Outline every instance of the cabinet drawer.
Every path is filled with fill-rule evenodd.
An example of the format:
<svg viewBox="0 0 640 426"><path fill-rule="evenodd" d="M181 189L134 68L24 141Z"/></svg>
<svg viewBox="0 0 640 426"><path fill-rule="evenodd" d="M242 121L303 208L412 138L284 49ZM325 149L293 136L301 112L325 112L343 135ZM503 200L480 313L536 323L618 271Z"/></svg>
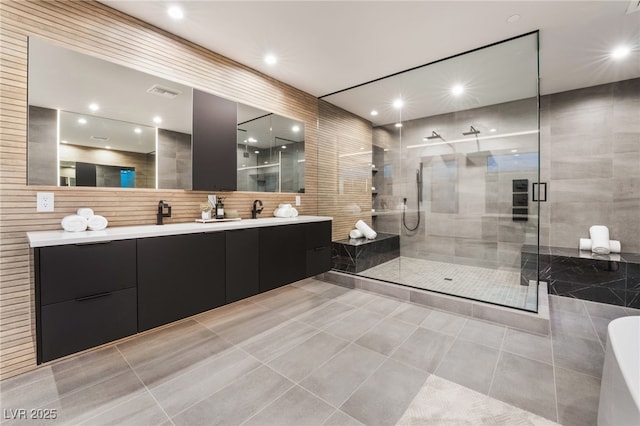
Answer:
<svg viewBox="0 0 640 426"><path fill-rule="evenodd" d="M323 222L319 222L309 223L305 225L306 246L307 250L316 249L320 247L330 247L331 243L332 225L331 221L327 221Z"/></svg>
<svg viewBox="0 0 640 426"><path fill-rule="evenodd" d="M331 247L319 247L311 250L307 250L306 255L306 277L314 276L328 271L331 269Z"/></svg>
<svg viewBox="0 0 640 426"><path fill-rule="evenodd" d="M136 286L136 240L124 240L104 243L81 245L71 245L48 247L37 249L37 262L39 287L41 304L46 305L127 288L132 288Z"/></svg>
<svg viewBox="0 0 640 426"><path fill-rule="evenodd" d="M82 299L68 301L49 305L41 307L40 336L38 350L39 362L44 362L128 336L137 333L137 307L136 288L131 288Z"/></svg>

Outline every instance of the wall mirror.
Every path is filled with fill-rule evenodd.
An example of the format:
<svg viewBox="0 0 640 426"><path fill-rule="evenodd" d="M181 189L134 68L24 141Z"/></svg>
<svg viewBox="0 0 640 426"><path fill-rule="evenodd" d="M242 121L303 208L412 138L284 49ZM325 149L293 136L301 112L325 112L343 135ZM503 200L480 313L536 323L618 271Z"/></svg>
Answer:
<svg viewBox="0 0 640 426"><path fill-rule="evenodd" d="M36 38L29 38L29 84L28 185L98 186L146 188L190 189L192 88L55 45Z"/></svg>
<svg viewBox="0 0 640 426"><path fill-rule="evenodd" d="M243 191L272 192L304 192L305 138L305 131L304 124L298 121L284 117L245 105L238 104L237 155L237 174L238 190Z"/></svg>
<svg viewBox="0 0 640 426"><path fill-rule="evenodd" d="M135 70L55 45L46 41L31 37L29 43L28 88L29 119L28 132L28 184L55 186L97 186L130 188L192 189L192 137L193 91L191 87ZM237 103L238 140L228 142L237 144L237 175L239 191L289 192L304 192L304 123Z"/></svg>

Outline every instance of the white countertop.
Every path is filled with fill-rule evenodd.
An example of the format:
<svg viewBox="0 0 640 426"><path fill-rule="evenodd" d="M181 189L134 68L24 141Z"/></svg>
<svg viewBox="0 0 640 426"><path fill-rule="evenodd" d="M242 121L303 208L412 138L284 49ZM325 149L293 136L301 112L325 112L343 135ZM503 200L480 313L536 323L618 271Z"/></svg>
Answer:
<svg viewBox="0 0 640 426"><path fill-rule="evenodd" d="M332 220L332 217L316 216L299 216L294 218L276 218L242 219L244 220L210 223L198 223L194 222L159 225L152 225L113 227L100 231L67 232L63 230L26 232L31 247L41 247L71 244L82 244L140 238L186 234L224 231L228 230L253 228L301 223L319 222Z"/></svg>

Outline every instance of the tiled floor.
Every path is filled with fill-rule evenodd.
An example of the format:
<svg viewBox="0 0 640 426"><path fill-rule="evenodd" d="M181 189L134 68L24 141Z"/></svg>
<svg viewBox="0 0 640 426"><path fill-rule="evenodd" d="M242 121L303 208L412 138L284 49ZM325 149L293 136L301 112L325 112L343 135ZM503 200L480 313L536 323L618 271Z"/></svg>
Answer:
<svg viewBox="0 0 640 426"><path fill-rule="evenodd" d="M522 309L535 310L537 304L535 287L521 285L520 273L511 271L465 265L401 256L363 271L357 275L445 293Z"/></svg>
<svg viewBox="0 0 640 426"><path fill-rule="evenodd" d="M495 424L549 424L556 421L570 426L595 424L607 322L616 317L640 312L632 310L552 296L550 301L552 336L537 336L513 329L422 307L358 290L351 290L311 278L201 315L113 346L76 356L1 382L2 424L29 424L33 421L7 419L18 409L56 409L57 419L41 421L46 424L76 424L187 425L210 424L292 425Z"/></svg>

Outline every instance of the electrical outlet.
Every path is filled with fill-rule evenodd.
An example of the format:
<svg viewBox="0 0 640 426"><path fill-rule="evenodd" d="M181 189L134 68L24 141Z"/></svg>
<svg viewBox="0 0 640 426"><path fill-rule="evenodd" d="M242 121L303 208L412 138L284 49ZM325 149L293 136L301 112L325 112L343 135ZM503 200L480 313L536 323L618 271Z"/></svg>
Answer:
<svg viewBox="0 0 640 426"><path fill-rule="evenodd" d="M300 206L301 204L301 197L298 195L296 195L295 200L295 204L296 206Z"/></svg>
<svg viewBox="0 0 640 426"><path fill-rule="evenodd" d="M50 192L37 192L37 212L54 212L54 193Z"/></svg>

